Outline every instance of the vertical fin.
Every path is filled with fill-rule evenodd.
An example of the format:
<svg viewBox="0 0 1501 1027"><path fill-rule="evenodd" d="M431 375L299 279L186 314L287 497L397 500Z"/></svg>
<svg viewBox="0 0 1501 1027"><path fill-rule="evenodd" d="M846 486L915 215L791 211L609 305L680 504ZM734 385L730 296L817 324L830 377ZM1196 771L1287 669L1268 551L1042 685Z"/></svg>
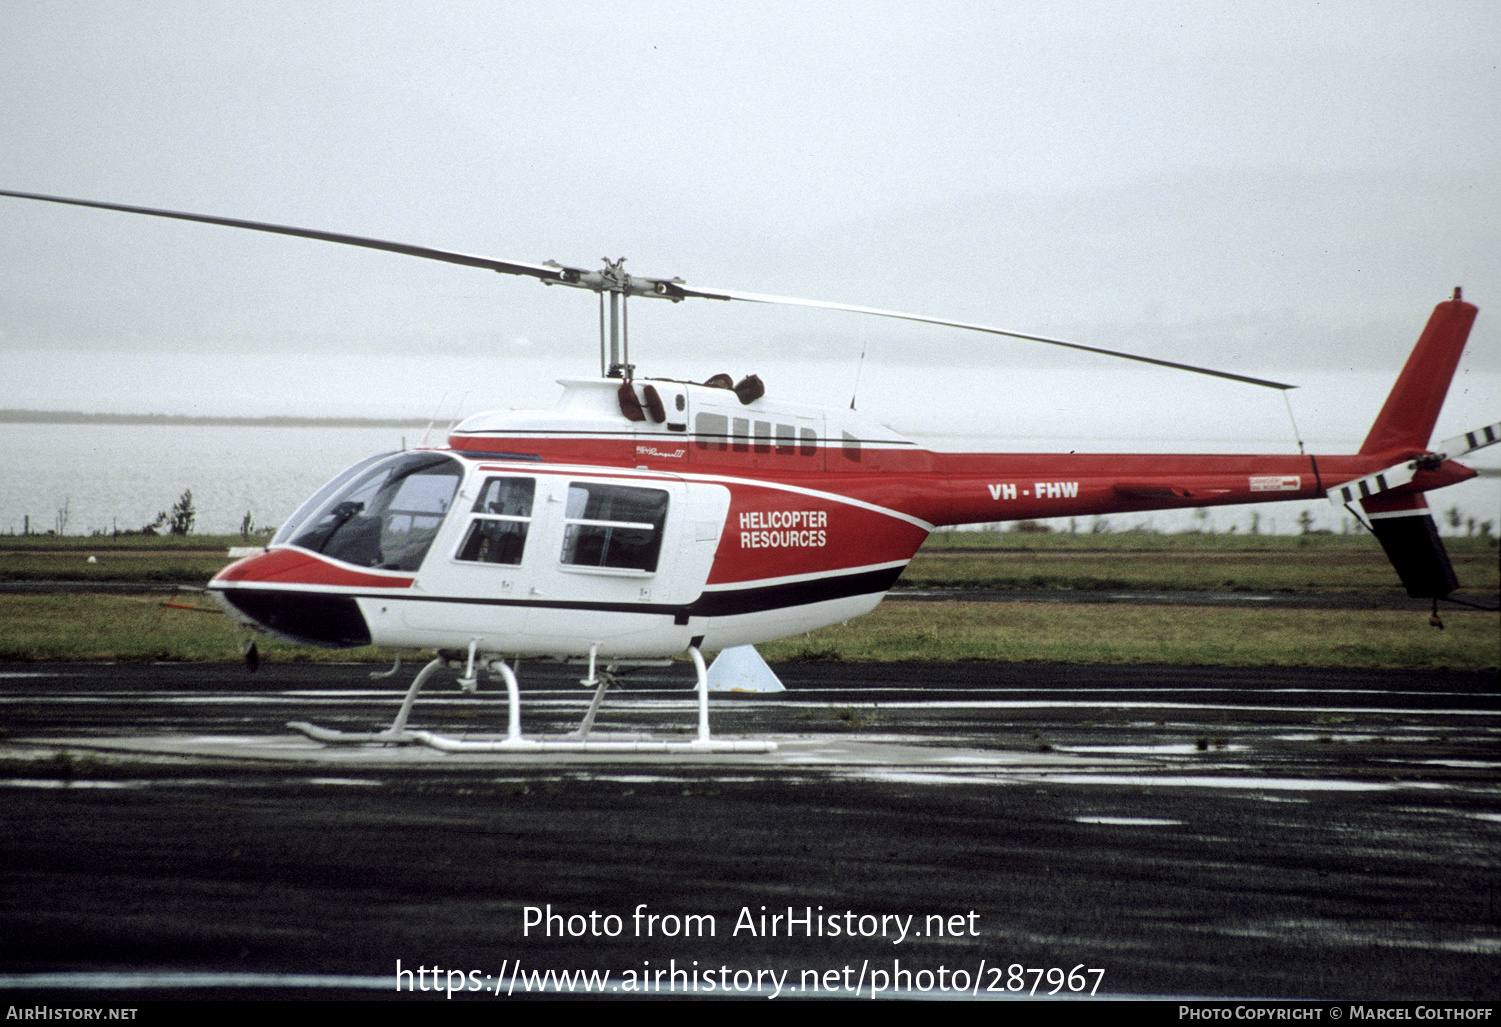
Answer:
<svg viewBox="0 0 1501 1027"><path fill-rule="evenodd" d="M1456 288L1454 298L1438 304L1359 451L1360 455L1373 455L1400 449L1423 449L1427 446L1478 309L1460 298L1460 290Z"/></svg>
<svg viewBox="0 0 1501 1027"><path fill-rule="evenodd" d="M1457 578L1424 497L1420 494L1401 496L1374 496L1361 500L1375 534L1411 597L1436 599L1445 598L1458 587Z"/></svg>

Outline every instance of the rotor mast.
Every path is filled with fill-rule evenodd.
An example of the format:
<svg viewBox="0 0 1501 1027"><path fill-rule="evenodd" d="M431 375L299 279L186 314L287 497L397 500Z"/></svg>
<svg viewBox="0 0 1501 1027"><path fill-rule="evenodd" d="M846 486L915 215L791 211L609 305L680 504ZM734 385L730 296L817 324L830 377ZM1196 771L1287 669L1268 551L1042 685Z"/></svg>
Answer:
<svg viewBox="0 0 1501 1027"><path fill-rule="evenodd" d="M682 278L664 279L635 278L623 270L625 256L614 260L604 257L604 268L597 271L584 271L547 260L542 267L558 269L556 276L540 277L544 284L589 289L600 295L600 360L602 377L628 379L633 377L635 366L629 362L627 301L630 296L650 296L678 302L686 297L676 288L684 284Z"/></svg>
<svg viewBox="0 0 1501 1027"><path fill-rule="evenodd" d="M634 365L629 362L627 299L632 278L623 270L624 256L613 262L605 257L601 278L610 285L601 290L601 373L603 377L630 379L634 376ZM609 294L608 328L609 344L608 362L606 362L603 344L606 333L604 299L606 290Z"/></svg>

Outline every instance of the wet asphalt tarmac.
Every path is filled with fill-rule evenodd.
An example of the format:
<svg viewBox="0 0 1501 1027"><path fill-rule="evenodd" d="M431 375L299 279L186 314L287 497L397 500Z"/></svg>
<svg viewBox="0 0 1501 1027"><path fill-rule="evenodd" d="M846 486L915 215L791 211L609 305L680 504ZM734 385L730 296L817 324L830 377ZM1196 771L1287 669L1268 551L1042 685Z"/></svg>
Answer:
<svg viewBox="0 0 1501 1027"><path fill-rule="evenodd" d="M0 990L11 1000L113 1002L189 997L395 998L398 980L417 999L471 998L593 986L539 974L593 970L606 994L811 997L830 994L1009 997L1032 990L1104 996L1495 1000L1501 993L1501 705L1496 674L1046 665L778 665L788 693L714 700L715 735L775 738L774 756L450 756L420 747L324 748L287 732L288 719L365 732L388 724L411 672L373 682L366 667L97 666L0 665ZM599 730L692 738L691 672L684 666L628 675L599 718ZM506 729L503 688L462 696L446 678L419 702L412 725L470 737ZM524 729L532 737L574 726L587 698L572 668L522 666Z"/></svg>

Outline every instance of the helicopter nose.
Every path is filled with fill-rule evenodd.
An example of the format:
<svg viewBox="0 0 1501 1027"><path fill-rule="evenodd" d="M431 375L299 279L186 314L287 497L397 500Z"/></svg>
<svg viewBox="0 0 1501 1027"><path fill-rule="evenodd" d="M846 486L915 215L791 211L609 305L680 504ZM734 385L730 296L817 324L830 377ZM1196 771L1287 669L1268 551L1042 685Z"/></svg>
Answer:
<svg viewBox="0 0 1501 1027"><path fill-rule="evenodd" d="M347 595L279 589L236 588L212 590L215 596L233 617L291 642L334 648L344 648L371 644L370 630L355 598Z"/></svg>
<svg viewBox="0 0 1501 1027"><path fill-rule="evenodd" d="M293 549L273 549L241 560L224 569L209 582L208 590L232 618L292 642L337 648L371 644L371 632L357 598L374 587L404 590L412 585L412 576L362 572L326 561L315 554Z"/></svg>

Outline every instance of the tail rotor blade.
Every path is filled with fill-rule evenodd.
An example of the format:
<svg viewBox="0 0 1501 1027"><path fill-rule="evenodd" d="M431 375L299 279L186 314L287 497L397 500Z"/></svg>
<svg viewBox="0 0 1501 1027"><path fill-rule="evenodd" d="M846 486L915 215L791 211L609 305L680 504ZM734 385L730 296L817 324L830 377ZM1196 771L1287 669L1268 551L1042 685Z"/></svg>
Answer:
<svg viewBox="0 0 1501 1027"><path fill-rule="evenodd" d="M1497 422L1445 440L1435 448L1435 455L1440 461L1458 458L1501 441L1501 422Z"/></svg>
<svg viewBox="0 0 1501 1027"><path fill-rule="evenodd" d="M1403 464L1395 465L1382 471L1348 482L1328 492L1328 501L1336 507L1342 507L1357 500L1368 498L1398 487L1412 481L1417 471L1417 460Z"/></svg>
<svg viewBox="0 0 1501 1027"><path fill-rule="evenodd" d="M1388 491L1412 481L1419 470L1436 468L1447 460L1462 457L1501 441L1501 421L1462 434L1443 441L1433 451L1418 458L1351 481L1329 491L1328 498L1331 504L1338 507Z"/></svg>

